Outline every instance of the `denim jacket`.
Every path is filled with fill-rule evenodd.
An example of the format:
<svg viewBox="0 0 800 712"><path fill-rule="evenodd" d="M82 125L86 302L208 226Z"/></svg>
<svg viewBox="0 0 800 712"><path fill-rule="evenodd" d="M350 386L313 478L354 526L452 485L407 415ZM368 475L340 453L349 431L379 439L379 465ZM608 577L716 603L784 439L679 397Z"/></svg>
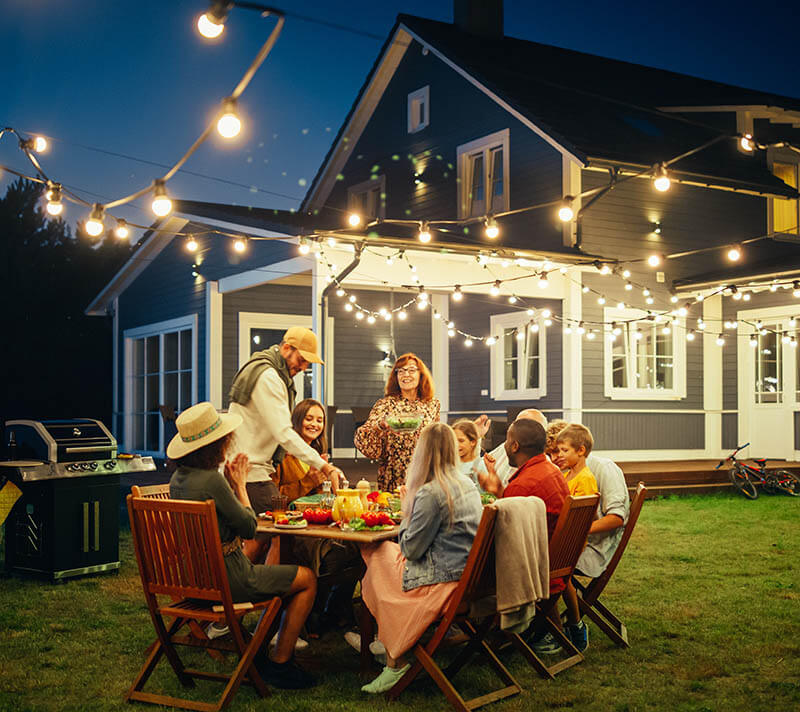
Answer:
<svg viewBox="0 0 800 712"><path fill-rule="evenodd" d="M452 491L453 505L453 525L449 526L449 513L446 494L436 482L428 482L418 490L415 497L411 516L405 519L400 527L399 540L401 550L406 560L403 572L403 590L408 591L422 586L445 582L457 581L463 572L482 513L481 499L477 487L466 475L458 474Z"/></svg>

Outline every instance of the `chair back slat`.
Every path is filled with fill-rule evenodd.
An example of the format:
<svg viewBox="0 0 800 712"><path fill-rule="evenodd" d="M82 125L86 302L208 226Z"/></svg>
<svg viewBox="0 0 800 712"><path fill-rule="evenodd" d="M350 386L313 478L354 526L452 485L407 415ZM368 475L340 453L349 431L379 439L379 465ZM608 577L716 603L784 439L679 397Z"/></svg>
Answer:
<svg viewBox="0 0 800 712"><path fill-rule="evenodd" d="M179 598L195 598L218 601L230 600L230 593L223 559L215 508L213 500L202 502L166 499L138 498L129 495L127 499L132 532L143 585L146 594L165 594Z"/></svg>
<svg viewBox="0 0 800 712"><path fill-rule="evenodd" d="M571 575L578 558L586 543L589 529L594 518L599 500L599 494L577 497L567 496L549 544L550 574L551 579L558 578Z"/></svg>
<svg viewBox="0 0 800 712"><path fill-rule="evenodd" d="M639 482L630 506L628 518L624 526L623 534L613 555L607 566L600 576L592 580L584 593L583 599L591 605L596 601L614 572L627 546L642 509L643 504L647 494L647 488L643 482Z"/></svg>
<svg viewBox="0 0 800 712"><path fill-rule="evenodd" d="M147 486L131 485L131 494L135 497L142 497L154 499L169 499L169 483L161 484Z"/></svg>

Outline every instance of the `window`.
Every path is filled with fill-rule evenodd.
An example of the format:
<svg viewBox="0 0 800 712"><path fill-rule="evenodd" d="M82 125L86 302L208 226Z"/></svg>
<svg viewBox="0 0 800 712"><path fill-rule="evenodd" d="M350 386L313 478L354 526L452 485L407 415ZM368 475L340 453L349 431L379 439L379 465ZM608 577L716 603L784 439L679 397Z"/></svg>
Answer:
<svg viewBox="0 0 800 712"><path fill-rule="evenodd" d="M776 233L782 233L795 236L800 234L799 223L799 211L800 201L775 198L771 199L772 210L772 231ZM794 163L789 163L774 161L772 168L774 175L793 188L798 188L798 165Z"/></svg>
<svg viewBox="0 0 800 712"><path fill-rule="evenodd" d="M509 190L508 183L509 161L509 130L505 129L494 134L458 147L457 152L458 172L460 191L460 202L459 211L460 217L477 217L509 210Z"/></svg>
<svg viewBox="0 0 800 712"><path fill-rule="evenodd" d="M603 310L605 323L616 322L620 332L617 336L609 332L605 335L605 397L617 399L677 399L686 397L685 354L685 342L683 338L685 323L681 318L668 323L664 321L657 323L653 320L644 318L641 311L633 309L607 309Z"/></svg>
<svg viewBox="0 0 800 712"><path fill-rule="evenodd" d="M160 404L169 406L180 412L196 402L196 316L190 316L125 331L125 371L126 375L125 418L125 443L127 448L136 452L161 454L166 446L159 409Z"/></svg>
<svg viewBox="0 0 800 712"><path fill-rule="evenodd" d="M386 200L385 185L385 176L381 176L352 186L348 190L348 210L359 213L368 223L372 219L385 217L385 204Z"/></svg>
<svg viewBox="0 0 800 712"><path fill-rule="evenodd" d="M491 333L499 338L491 348L491 397L496 400L510 400L537 399L546 395L546 362L544 317L533 320L524 312L515 312L509 314L495 315L490 318Z"/></svg>
<svg viewBox="0 0 800 712"><path fill-rule="evenodd" d="M768 324L764 326L766 333L757 335L757 344L754 348L757 356L754 360L754 393L755 403L783 403L783 390L782 375L783 371L782 356L782 346L779 335L780 325L776 324Z"/></svg>
<svg viewBox="0 0 800 712"><path fill-rule="evenodd" d="M407 102L407 115L408 133L415 133L425 128L429 125L429 108L430 104L429 95L429 86L426 86L409 94Z"/></svg>

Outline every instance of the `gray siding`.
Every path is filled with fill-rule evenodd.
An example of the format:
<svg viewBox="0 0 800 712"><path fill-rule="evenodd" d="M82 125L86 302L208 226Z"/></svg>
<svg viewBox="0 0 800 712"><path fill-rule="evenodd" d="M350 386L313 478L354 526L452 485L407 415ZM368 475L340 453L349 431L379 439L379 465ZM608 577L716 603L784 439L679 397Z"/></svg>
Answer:
<svg viewBox="0 0 800 712"><path fill-rule="evenodd" d="M738 445L738 413L724 413L722 416L722 441L721 445L723 450L734 450Z"/></svg>
<svg viewBox="0 0 800 712"><path fill-rule="evenodd" d="M311 287L267 284L223 294L222 351L222 386L224 407L228 406L228 391L239 365L239 312L248 312L311 315ZM272 344L262 344L263 349L268 347Z"/></svg>
<svg viewBox="0 0 800 712"><path fill-rule="evenodd" d="M679 450L704 448L704 416L700 414L679 414L657 413L650 414L602 413L583 413L583 424L592 431L596 450L674 449Z"/></svg>
<svg viewBox="0 0 800 712"><path fill-rule="evenodd" d="M488 347L484 343L476 342L470 347L465 346L462 338L455 338L450 341L450 410L480 412L488 410L504 410L509 407L534 407L547 411L560 411L562 407L562 333L555 321L546 331L546 361L547 385L545 397L534 401L496 401L480 394L483 388L490 393L490 355ZM504 314L514 311L513 307L503 301L487 296L469 294L460 304L451 302L450 315L461 330L479 336L489 335L490 317L494 314ZM535 309L549 308L556 315L561 313L562 303L557 300L534 299L526 298L525 302Z"/></svg>
<svg viewBox="0 0 800 712"><path fill-rule="evenodd" d="M386 175L386 217L456 218L458 192L456 162L456 147L503 129L510 130L510 208L554 200L561 197L561 156L557 151L430 53L423 57L419 43L412 42L358 142L352 148L352 154L342 171L342 176L326 202L339 208L346 205L348 187L369 179L371 174ZM552 211L543 210L503 219L503 245L559 249L562 243L561 225ZM426 85L430 86L430 125L416 134L407 134L407 98L409 93ZM471 227L464 240L494 246L479 227ZM414 171L422 172L420 186L414 183Z"/></svg>

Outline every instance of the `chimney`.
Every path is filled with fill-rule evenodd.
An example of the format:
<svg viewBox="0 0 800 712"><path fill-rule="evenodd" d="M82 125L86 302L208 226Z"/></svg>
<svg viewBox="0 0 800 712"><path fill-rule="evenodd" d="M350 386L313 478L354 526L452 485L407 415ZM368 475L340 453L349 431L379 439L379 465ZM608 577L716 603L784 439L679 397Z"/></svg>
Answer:
<svg viewBox="0 0 800 712"><path fill-rule="evenodd" d="M454 0L454 23L461 31L480 36L499 39L504 37L503 0Z"/></svg>

